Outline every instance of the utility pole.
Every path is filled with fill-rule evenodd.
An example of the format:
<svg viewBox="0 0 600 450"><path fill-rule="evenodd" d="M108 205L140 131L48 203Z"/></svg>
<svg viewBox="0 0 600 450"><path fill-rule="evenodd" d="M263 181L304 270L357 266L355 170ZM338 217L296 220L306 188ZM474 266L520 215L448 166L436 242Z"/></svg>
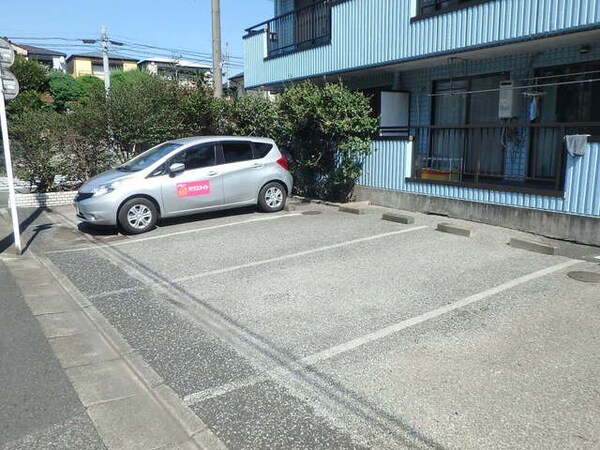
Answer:
<svg viewBox="0 0 600 450"><path fill-rule="evenodd" d="M221 39L220 7L220 0L212 0L212 25L213 47L213 73L214 93L214 97L218 98L222 98L223 94L222 77Z"/></svg>
<svg viewBox="0 0 600 450"><path fill-rule="evenodd" d="M82 39L83 44L95 44L100 43L103 57L103 66L104 80L106 95L108 95L110 88L110 77L109 54L109 44L117 46L123 46L124 44L120 42L110 40L107 33L106 28L102 25L100 32L100 40L92 39Z"/></svg>
<svg viewBox="0 0 600 450"><path fill-rule="evenodd" d="M223 64L223 70L225 81L227 88L231 87L230 86L229 80L230 76L230 57L229 44L230 43L226 42L225 47L225 54Z"/></svg>
<svg viewBox="0 0 600 450"><path fill-rule="evenodd" d="M108 95L110 88L110 72L108 51L108 47L109 41L105 26L102 26L101 31L101 37L100 41L102 50L103 58L103 64L104 80L106 95Z"/></svg>

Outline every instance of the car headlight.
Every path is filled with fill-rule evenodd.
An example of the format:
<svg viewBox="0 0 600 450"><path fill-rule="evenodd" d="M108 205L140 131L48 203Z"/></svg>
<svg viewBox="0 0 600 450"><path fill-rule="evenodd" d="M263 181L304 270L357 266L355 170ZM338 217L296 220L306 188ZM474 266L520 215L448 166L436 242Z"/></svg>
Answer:
<svg viewBox="0 0 600 450"><path fill-rule="evenodd" d="M98 187L93 190L93 194L95 197L104 195L112 192L118 187L120 183L118 182L114 182L108 184L102 185Z"/></svg>

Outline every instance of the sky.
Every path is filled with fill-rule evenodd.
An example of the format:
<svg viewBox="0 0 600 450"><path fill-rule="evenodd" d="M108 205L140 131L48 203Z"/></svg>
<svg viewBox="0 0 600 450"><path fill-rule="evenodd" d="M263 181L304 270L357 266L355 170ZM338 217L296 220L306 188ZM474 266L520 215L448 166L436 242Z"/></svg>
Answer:
<svg viewBox="0 0 600 450"><path fill-rule="evenodd" d="M101 26L106 26L110 39L124 43L121 47L113 46L112 50L126 56L131 56L143 59L155 56L170 56L182 53L174 50L187 50L195 53L182 55L183 59L191 59L210 64L212 49L211 0L31 0L21 0L10 3L0 16L0 34L18 42L56 50L69 54L100 50L96 45L85 45L79 40L85 38L98 39ZM242 71L243 45L242 37L245 29L274 17L273 0L221 0L221 16L223 55L227 52L225 43L229 43L230 64L230 76ZM150 49L139 44L164 48L168 50Z"/></svg>

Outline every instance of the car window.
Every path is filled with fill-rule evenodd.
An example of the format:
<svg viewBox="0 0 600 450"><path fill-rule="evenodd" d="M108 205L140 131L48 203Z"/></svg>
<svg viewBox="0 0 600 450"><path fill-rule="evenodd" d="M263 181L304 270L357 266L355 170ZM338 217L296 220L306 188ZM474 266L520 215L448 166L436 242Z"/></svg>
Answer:
<svg viewBox="0 0 600 450"><path fill-rule="evenodd" d="M253 154L252 147L250 142L222 142L221 145L222 145L224 158L225 163L231 163L249 160L253 159Z"/></svg>
<svg viewBox="0 0 600 450"><path fill-rule="evenodd" d="M256 143L255 141L254 146L254 155L255 159L260 159L265 157L270 152L273 147L273 145L268 143Z"/></svg>
<svg viewBox="0 0 600 450"><path fill-rule="evenodd" d="M117 170L134 172L142 170L148 167L177 148L181 146L181 144L170 142L166 142L150 149L127 162L116 168Z"/></svg>
<svg viewBox="0 0 600 450"><path fill-rule="evenodd" d="M212 144L203 144L188 149L175 156L170 162L170 164L177 163L184 163L186 171L201 168L210 167L216 165L215 146Z"/></svg>

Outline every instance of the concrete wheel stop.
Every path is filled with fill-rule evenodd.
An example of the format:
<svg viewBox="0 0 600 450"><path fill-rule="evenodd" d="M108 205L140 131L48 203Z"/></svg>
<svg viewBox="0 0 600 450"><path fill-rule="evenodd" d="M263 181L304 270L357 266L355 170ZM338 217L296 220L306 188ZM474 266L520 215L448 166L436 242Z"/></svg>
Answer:
<svg viewBox="0 0 600 450"><path fill-rule="evenodd" d="M438 231L465 237L471 237L472 230L469 228L463 226L457 225L450 223L439 223L436 229Z"/></svg>

